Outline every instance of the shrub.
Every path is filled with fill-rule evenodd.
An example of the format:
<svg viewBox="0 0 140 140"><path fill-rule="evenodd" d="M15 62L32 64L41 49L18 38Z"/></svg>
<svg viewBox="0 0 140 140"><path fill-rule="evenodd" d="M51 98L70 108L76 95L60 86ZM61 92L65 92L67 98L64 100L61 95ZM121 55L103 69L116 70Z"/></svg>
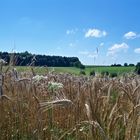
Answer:
<svg viewBox="0 0 140 140"><path fill-rule="evenodd" d="M119 64L112 64L111 67L121 67L123 65Z"/></svg>
<svg viewBox="0 0 140 140"><path fill-rule="evenodd" d="M85 71L81 70L80 73L80 75L86 75Z"/></svg>
<svg viewBox="0 0 140 140"><path fill-rule="evenodd" d="M115 78L113 77L117 77L117 73L113 72L115 73L111 73L110 76L110 77Z"/></svg>
<svg viewBox="0 0 140 140"><path fill-rule="evenodd" d="M85 67L82 63L80 66L80 69L85 69Z"/></svg>
<svg viewBox="0 0 140 140"><path fill-rule="evenodd" d="M82 69L85 69L85 66L83 64L82 65L80 61L78 61L74 63L74 67Z"/></svg>
<svg viewBox="0 0 140 140"><path fill-rule="evenodd" d="M138 62L136 66L135 72L139 75L140 75L140 62Z"/></svg>
<svg viewBox="0 0 140 140"><path fill-rule="evenodd" d="M134 67L132 66L136 66L133 64L129 64L129 66Z"/></svg>
<svg viewBox="0 0 140 140"><path fill-rule="evenodd" d="M108 76L109 74L109 72L107 71L102 71L101 74L103 76Z"/></svg>
<svg viewBox="0 0 140 140"><path fill-rule="evenodd" d="M90 72L90 76L95 76L95 71L93 70L91 71Z"/></svg>
<svg viewBox="0 0 140 140"><path fill-rule="evenodd" d="M124 66L127 67L129 65L126 63L124 63Z"/></svg>

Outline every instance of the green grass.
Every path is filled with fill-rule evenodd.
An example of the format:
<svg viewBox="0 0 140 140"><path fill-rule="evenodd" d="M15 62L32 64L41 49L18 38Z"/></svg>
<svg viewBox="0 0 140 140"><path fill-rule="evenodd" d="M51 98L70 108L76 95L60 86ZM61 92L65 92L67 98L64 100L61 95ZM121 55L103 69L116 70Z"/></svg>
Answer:
<svg viewBox="0 0 140 140"><path fill-rule="evenodd" d="M108 71L110 73L115 73L120 74L133 72L135 68L136 67L118 67L102 66L86 66L85 70L84 70L87 76L88 75L90 74L90 71L94 70L96 72L100 73L106 71ZM60 73L70 73L78 75L80 73L80 69L79 68L71 67L48 67L50 68L42 67L34 67L35 72L39 74L43 74L47 72L48 71L54 71ZM15 68L19 71L29 71L31 70L30 67L20 66L18 66Z"/></svg>
<svg viewBox="0 0 140 140"><path fill-rule="evenodd" d="M88 68L87 66L85 70L87 74L89 74L91 70L95 70L93 71L100 73L106 71L108 71L110 73L119 73L117 74L129 73L134 71L135 67L122 67L124 66L120 67L116 67L104 66L98 66L92 67L94 66L89 66Z"/></svg>

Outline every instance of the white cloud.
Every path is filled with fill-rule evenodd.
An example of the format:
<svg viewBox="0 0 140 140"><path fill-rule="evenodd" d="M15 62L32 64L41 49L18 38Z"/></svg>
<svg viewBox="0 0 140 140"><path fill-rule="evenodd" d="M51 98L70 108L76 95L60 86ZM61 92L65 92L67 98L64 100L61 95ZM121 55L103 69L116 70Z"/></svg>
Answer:
<svg viewBox="0 0 140 140"><path fill-rule="evenodd" d="M127 39L134 39L138 37L138 35L134 32L131 31L126 33L125 32L124 37Z"/></svg>
<svg viewBox="0 0 140 140"><path fill-rule="evenodd" d="M135 53L139 53L140 55L140 48L136 48L134 51Z"/></svg>
<svg viewBox="0 0 140 140"><path fill-rule="evenodd" d="M98 38L103 37L107 35L107 32L106 31L102 31L98 29L90 29L85 33L85 37L87 37L85 38L92 37Z"/></svg>
<svg viewBox="0 0 140 140"><path fill-rule="evenodd" d="M111 47L108 49L107 57L108 56L110 56L111 54L111 56L116 54L117 53L123 51L124 52L130 47L125 43L121 43L123 44L115 44Z"/></svg>
<svg viewBox="0 0 140 140"><path fill-rule="evenodd" d="M100 43L99 47L100 45L100 47L104 46L104 42L101 42L103 43Z"/></svg>
<svg viewBox="0 0 140 140"><path fill-rule="evenodd" d="M74 29L68 30L66 32L67 35L74 34L78 31L78 28Z"/></svg>

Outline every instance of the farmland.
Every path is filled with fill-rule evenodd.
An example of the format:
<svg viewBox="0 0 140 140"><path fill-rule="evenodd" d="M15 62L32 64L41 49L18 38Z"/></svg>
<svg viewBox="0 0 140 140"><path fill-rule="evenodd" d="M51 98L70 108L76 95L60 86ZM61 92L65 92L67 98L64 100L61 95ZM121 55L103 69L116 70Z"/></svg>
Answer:
<svg viewBox="0 0 140 140"><path fill-rule="evenodd" d="M73 68L54 68L57 72L56 74L50 67L48 72L47 68L41 67L17 67L14 70L13 67L2 71L3 77L2 89L1 93L0 102L0 139L3 140L7 139L14 140L32 140L30 139L39 140L109 140L139 140L140 136L140 95L139 97L140 89L140 77L137 75L123 75L116 78L115 79L111 78L97 76L93 77L85 77L66 73L68 72L73 73L76 69L78 74L80 69ZM98 67L97 71L107 70L103 67ZM86 72L90 71L91 67L86 67ZM125 70L123 66L120 72L121 74ZM44 76L40 74L44 74Z"/></svg>
<svg viewBox="0 0 140 140"><path fill-rule="evenodd" d="M122 67L124 66L120 67L116 67L104 66L86 66L85 70L84 70L87 76L88 75L91 73L89 72L93 70L98 73L99 73L107 71L110 73L116 73L121 74L126 73L130 73L134 71L135 67ZM79 75L80 71L80 69L75 67L34 67L35 72L39 74L44 74L48 71L54 71L58 73L69 73L77 75ZM17 71L23 72L24 71L30 71L30 67L22 66L18 66L16 67Z"/></svg>
<svg viewBox="0 0 140 140"><path fill-rule="evenodd" d="M0 3L0 140L140 140L140 0L1 0Z"/></svg>

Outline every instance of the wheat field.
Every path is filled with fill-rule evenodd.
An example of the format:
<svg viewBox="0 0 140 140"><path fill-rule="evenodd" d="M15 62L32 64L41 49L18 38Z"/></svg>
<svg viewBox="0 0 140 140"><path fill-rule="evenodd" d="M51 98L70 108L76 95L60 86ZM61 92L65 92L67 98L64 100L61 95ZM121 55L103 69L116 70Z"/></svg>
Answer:
<svg viewBox="0 0 140 140"><path fill-rule="evenodd" d="M140 77L134 74L122 76L116 78L102 77L98 75L94 77L75 76L71 74L60 74L52 72L47 72L43 75L36 75L33 68L32 68L30 72L18 72L14 67L6 70L2 71L3 78L0 100L0 140L140 140Z"/></svg>

